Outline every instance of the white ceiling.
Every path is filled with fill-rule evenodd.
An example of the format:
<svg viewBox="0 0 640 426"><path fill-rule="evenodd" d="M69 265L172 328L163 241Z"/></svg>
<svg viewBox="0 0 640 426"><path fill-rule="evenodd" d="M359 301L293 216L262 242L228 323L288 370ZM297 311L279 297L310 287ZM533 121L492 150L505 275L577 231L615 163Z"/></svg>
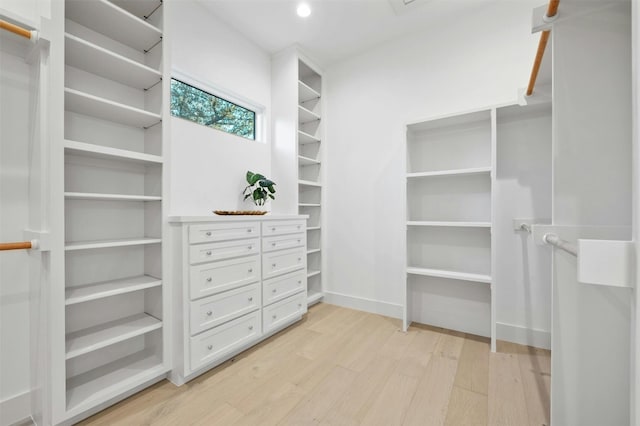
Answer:
<svg viewBox="0 0 640 426"><path fill-rule="evenodd" d="M496 3L496 0L415 0L406 7L407 13L396 13L391 3L403 3L403 0L199 0L222 20L241 32L249 39L270 53L274 53L297 43L310 56L325 66L389 40L449 22L461 13L471 13L478 8L488 3ZM296 8L300 1L305 1L311 6L312 12L311 16L305 19L297 17ZM497 0L501 1L520 1L518 0Z"/></svg>

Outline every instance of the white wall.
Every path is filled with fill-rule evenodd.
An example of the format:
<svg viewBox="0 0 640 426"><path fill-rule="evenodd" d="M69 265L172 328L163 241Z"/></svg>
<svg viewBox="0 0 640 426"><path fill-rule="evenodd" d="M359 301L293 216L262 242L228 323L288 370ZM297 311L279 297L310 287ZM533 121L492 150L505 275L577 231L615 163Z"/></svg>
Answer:
<svg viewBox="0 0 640 426"><path fill-rule="evenodd" d="M417 119L479 108L515 101L518 88L526 86L538 39L530 34L531 11L540 1L520 1L516 2L498 2L480 11L457 16L454 20L381 46L328 68L325 73L326 95L326 155L325 248L323 255L327 257L325 284L332 301L347 300L339 296L332 296L331 292L371 300L364 305L398 316L405 281L404 246L404 124ZM514 305L520 303L524 310L523 300L513 300ZM548 298L543 298L542 303L549 304Z"/></svg>
<svg viewBox="0 0 640 426"><path fill-rule="evenodd" d="M270 151L269 108L271 101L271 64L269 55L216 17L207 9L193 1L181 1L170 10L173 69L214 89L218 88L266 107L264 136L267 142L252 141L174 117L171 118L171 141L170 164L171 186L170 215L210 215L212 210L224 210L251 209L253 204L247 202L243 203L240 194L244 188L246 171L250 170L269 176L271 169Z"/></svg>

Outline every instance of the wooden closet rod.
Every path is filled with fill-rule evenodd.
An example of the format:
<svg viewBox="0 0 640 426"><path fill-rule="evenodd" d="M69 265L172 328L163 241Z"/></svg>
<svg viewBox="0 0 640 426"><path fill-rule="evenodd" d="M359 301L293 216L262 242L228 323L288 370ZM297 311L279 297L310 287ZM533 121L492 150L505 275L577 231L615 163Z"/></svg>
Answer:
<svg viewBox="0 0 640 426"><path fill-rule="evenodd" d="M31 40L34 35L32 31L26 29L19 26L3 20L0 20L0 28L8 31L23 37Z"/></svg>
<svg viewBox="0 0 640 426"><path fill-rule="evenodd" d="M550 32L550 30L546 30L541 33L541 35L539 43L531 74L526 93L527 96L532 95L538 74L547 44ZM549 18L556 16L560 0L550 0L547 10L546 16Z"/></svg>
<svg viewBox="0 0 640 426"><path fill-rule="evenodd" d="M26 241L22 242L18 242L0 243L0 251L28 249L37 248L37 243L34 241Z"/></svg>

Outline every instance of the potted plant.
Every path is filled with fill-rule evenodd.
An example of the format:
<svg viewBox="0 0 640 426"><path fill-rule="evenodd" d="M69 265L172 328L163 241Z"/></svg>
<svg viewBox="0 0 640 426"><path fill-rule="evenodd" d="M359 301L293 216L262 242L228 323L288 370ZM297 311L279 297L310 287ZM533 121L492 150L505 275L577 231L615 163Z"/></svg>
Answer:
<svg viewBox="0 0 640 426"><path fill-rule="evenodd" d="M261 174L247 171L246 175L247 187L243 190L244 200L245 201L250 198L256 206L264 206L265 202L269 199L275 200L275 183Z"/></svg>

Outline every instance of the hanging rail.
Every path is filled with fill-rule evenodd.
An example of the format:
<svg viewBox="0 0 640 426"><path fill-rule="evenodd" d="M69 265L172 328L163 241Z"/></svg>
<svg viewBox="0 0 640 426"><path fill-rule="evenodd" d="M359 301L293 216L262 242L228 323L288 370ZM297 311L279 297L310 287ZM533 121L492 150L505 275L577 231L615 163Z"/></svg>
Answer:
<svg viewBox="0 0 640 426"><path fill-rule="evenodd" d="M0 243L0 251L14 250L29 249L35 249L39 248L39 240L32 240L30 241L18 242Z"/></svg>
<svg viewBox="0 0 640 426"><path fill-rule="evenodd" d="M550 30L544 30L541 35L529 82L526 93L527 96L532 95L538 74L550 34ZM550 0L547 10L546 18L551 18L556 16L560 0Z"/></svg>
<svg viewBox="0 0 640 426"><path fill-rule="evenodd" d="M561 239L558 235L552 233L548 233L543 236L542 240L547 244L551 245L555 247L563 250L572 255L576 257L578 256L578 252L577 248L573 245L566 241Z"/></svg>
<svg viewBox="0 0 640 426"><path fill-rule="evenodd" d="M0 19L0 28L30 40L33 42L37 42L38 36L37 31L32 31L11 23L7 21Z"/></svg>

